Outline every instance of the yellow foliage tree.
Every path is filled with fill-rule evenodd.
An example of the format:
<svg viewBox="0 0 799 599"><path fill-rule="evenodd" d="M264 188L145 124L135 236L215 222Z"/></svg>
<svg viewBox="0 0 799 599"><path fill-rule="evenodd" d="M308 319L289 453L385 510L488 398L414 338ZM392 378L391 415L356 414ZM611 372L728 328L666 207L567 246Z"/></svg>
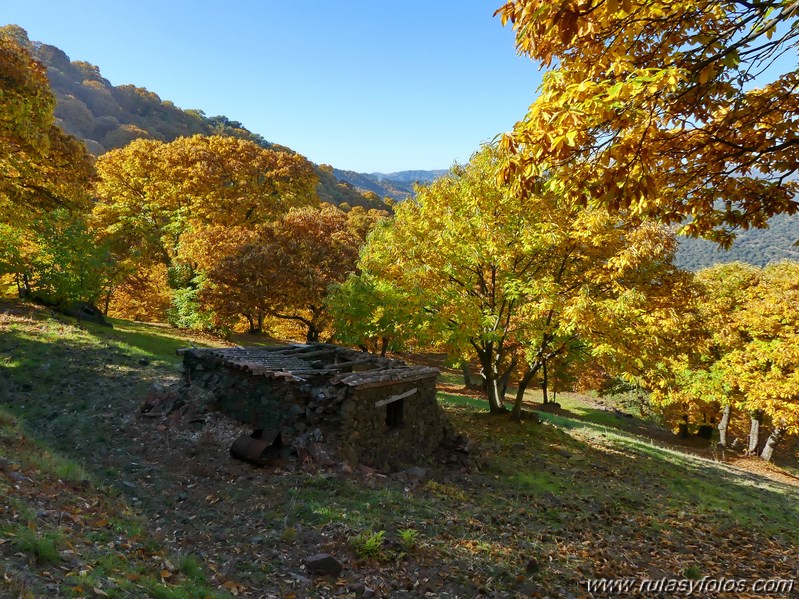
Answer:
<svg viewBox="0 0 799 599"><path fill-rule="evenodd" d="M275 222L263 226L252 243L244 244L234 253L223 259L208 272L208 286L202 294L205 303L219 313L230 315L240 314L246 318L251 332L260 332L267 316L301 324L306 330L306 341L311 342L318 341L319 335L327 321L327 294L332 285L343 282L354 269L362 240L352 230L352 223L346 214L331 205L325 205L319 209L309 207L294 209Z"/></svg>
<svg viewBox="0 0 799 599"><path fill-rule="evenodd" d="M351 283L343 288L349 294L379 290L379 297L392 298L392 305L381 306L346 295L335 303L343 313L340 322L371 322L365 335L386 334L386 314L391 315L405 335L414 337L419 344L437 344L461 359L475 355L481 363L491 411L502 411L507 378L519 370L521 378L513 415L519 418L526 385L547 363L569 354L578 341L590 345L593 355L618 371L643 372L646 362L658 359L683 328L675 307L684 296L690 279L673 266L674 239L665 228L622 219L601 209L585 210L550 194L521 201L507 187L496 184L497 155L494 149L486 146L468 165L455 167L448 176L420 189L416 200L402 203L391 222L374 230L360 256L361 284ZM347 304L358 314L358 318L346 318ZM373 311L374 317L360 316L365 311Z"/></svg>
<svg viewBox="0 0 799 599"><path fill-rule="evenodd" d="M690 407L699 406L713 412L722 410L721 432L725 431L736 410L750 417L749 448L750 454L761 450L761 457L770 461L778 444L786 435L799 433L799 263L788 261L769 265L763 269L740 263L717 265L699 272L696 279L702 290L699 311L709 342L692 355L673 363L674 375L672 385L656 391L655 399L667 404L678 402ZM771 433L764 446L760 442L760 425L764 420L772 422ZM721 440L727 442L724 433Z"/></svg>
<svg viewBox="0 0 799 599"><path fill-rule="evenodd" d="M300 155L266 149L252 142L230 137L195 135L168 143L139 139L120 149L105 153L97 162L99 178L97 186L98 204L94 210L99 226L119 241L120 247L137 251L142 259L158 261L170 266L179 254L182 235L191 229L199 230L214 226L236 226L251 227L272 220L295 206L316 204L316 178L312 164Z"/></svg>
<svg viewBox="0 0 799 599"><path fill-rule="evenodd" d="M502 177L526 196L538 195L542 185L579 202L680 224L685 234L706 236L726 245L732 241L734 227L763 226L773 214L797 212L799 184L795 176L799 162L799 25L799 7L792 1L724 2L717 0L586 0L510 0L497 11L503 23L513 24L518 50L550 68L528 113L501 142L507 156Z"/></svg>
<svg viewBox="0 0 799 599"><path fill-rule="evenodd" d="M34 218L56 208L85 209L90 205L90 184L93 171L92 161L81 142L61 131L54 123L54 98L50 90L45 67L31 57L27 51L16 41L14 27L0 28L0 222L25 227Z"/></svg>
<svg viewBox="0 0 799 599"><path fill-rule="evenodd" d="M129 274L121 281L108 298L106 311L109 316L147 322L158 322L163 320L165 314L170 306L171 299L166 266L159 263L149 265L142 265Z"/></svg>
<svg viewBox="0 0 799 599"><path fill-rule="evenodd" d="M129 271L135 273L137 268L149 269L160 263L169 269L168 281L174 290L183 289L180 302L194 307L202 272L210 270L223 258L251 239L262 226L286 213L293 207L317 204L316 177L312 164L300 155L264 148L250 141L230 137L197 135L167 143L139 138L123 148L106 153L98 159L97 203L94 210L95 225L112 243L118 261L130 265ZM178 317L182 327L187 319Z"/></svg>

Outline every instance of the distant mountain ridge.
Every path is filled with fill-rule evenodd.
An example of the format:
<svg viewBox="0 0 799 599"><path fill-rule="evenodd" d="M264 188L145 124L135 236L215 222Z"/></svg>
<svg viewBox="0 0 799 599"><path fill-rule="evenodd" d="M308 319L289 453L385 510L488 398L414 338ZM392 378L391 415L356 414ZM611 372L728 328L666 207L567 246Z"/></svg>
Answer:
<svg viewBox="0 0 799 599"><path fill-rule="evenodd" d="M410 170L386 174L382 173L360 173L346 170L334 169L333 173L340 180L348 182L357 189L366 192L373 192L382 197L389 197L398 201L406 199L415 195L413 187L415 183L427 183L445 174L447 170Z"/></svg>
<svg viewBox="0 0 799 599"><path fill-rule="evenodd" d="M438 170L408 170L385 174L377 172L371 173L368 176L381 180L385 179L408 184L413 184L417 182L425 183L433 180L447 173L447 169L440 169Z"/></svg>
<svg viewBox="0 0 799 599"><path fill-rule="evenodd" d="M751 229L739 231L735 241L729 251L720 250L717 245L704 239L688 238L681 238L676 258L676 265L693 272L717 263L725 263L740 261L759 266L764 266L769 263L787 259L799 261L799 248L794 245L799 239L799 215L789 215L781 214L770 219L768 229Z"/></svg>

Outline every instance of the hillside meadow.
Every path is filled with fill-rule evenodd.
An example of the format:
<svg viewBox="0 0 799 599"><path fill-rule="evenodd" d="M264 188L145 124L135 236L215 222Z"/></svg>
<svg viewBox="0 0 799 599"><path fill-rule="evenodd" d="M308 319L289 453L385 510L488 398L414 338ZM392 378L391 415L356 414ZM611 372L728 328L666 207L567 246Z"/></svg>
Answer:
<svg viewBox="0 0 799 599"><path fill-rule="evenodd" d="M29 304L6 300L0 308L0 495L0 567L8 597L330 597L588 597L606 594L586 584L592 579L679 580L725 579L797 579L799 536L799 486L795 472L761 464L759 473L746 469L747 462L722 462L704 447L678 445L676 437L646 421L621 415L592 398L570 394L559 397L563 409L517 423L487 414L484 401L458 388L456 374L444 372L439 400L457 429L475 443L467 459L454 464L430 459L422 476L320 465L288 459L276 467L258 468L230 459L227 448L244 428L210 409L197 421L142 417L138 410L153 384L167 385L180 377L176 348L188 345L217 345L221 342L163 326L115 320L113 329L76 321ZM344 567L339 577L311 575L302 563L305 557L322 552L333 554ZM669 597L669 592L651 591L646 596ZM764 596L744 590L735 597Z"/></svg>

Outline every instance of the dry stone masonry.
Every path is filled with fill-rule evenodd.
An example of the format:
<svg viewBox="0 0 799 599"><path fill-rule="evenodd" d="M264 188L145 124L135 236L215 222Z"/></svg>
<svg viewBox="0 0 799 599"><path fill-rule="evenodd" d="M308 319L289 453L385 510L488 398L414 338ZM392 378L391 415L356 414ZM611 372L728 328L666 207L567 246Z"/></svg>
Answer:
<svg viewBox="0 0 799 599"><path fill-rule="evenodd" d="M409 365L403 362L328 344L311 344L256 348L182 349L185 382L209 391L213 395L216 409L258 429L279 431L289 438L308 436L321 438L338 459L354 466L361 463L380 469L397 469L419 461L453 439L453 430L436 400L436 379L439 371L434 368Z"/></svg>

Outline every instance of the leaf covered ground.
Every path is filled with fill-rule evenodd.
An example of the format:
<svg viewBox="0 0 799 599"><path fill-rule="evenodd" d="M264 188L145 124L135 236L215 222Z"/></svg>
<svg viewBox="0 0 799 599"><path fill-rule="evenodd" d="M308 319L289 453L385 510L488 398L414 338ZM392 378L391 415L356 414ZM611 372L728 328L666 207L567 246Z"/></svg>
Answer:
<svg viewBox="0 0 799 599"><path fill-rule="evenodd" d="M153 383L167 384L180 378L174 349L192 343L210 343L165 328L116 321L114 330L73 322L16 302L0 305L0 574L10 597L475 597L598 597L585 584L594 578L682 578L799 579L799 491L787 474L779 480L674 449L573 409L519 424L485 414L478 400L449 391L440 397L456 427L476 443L466 465L429 462L423 479L356 468L354 472L289 459L266 469L231 460L227 448L245 428L215 413L180 419L141 417L139 409ZM321 551L333 554L345 567L338 579L309 574L302 559ZM691 596L764 596L747 592L723 595L695 593ZM675 596L667 592L650 592L649 597Z"/></svg>

